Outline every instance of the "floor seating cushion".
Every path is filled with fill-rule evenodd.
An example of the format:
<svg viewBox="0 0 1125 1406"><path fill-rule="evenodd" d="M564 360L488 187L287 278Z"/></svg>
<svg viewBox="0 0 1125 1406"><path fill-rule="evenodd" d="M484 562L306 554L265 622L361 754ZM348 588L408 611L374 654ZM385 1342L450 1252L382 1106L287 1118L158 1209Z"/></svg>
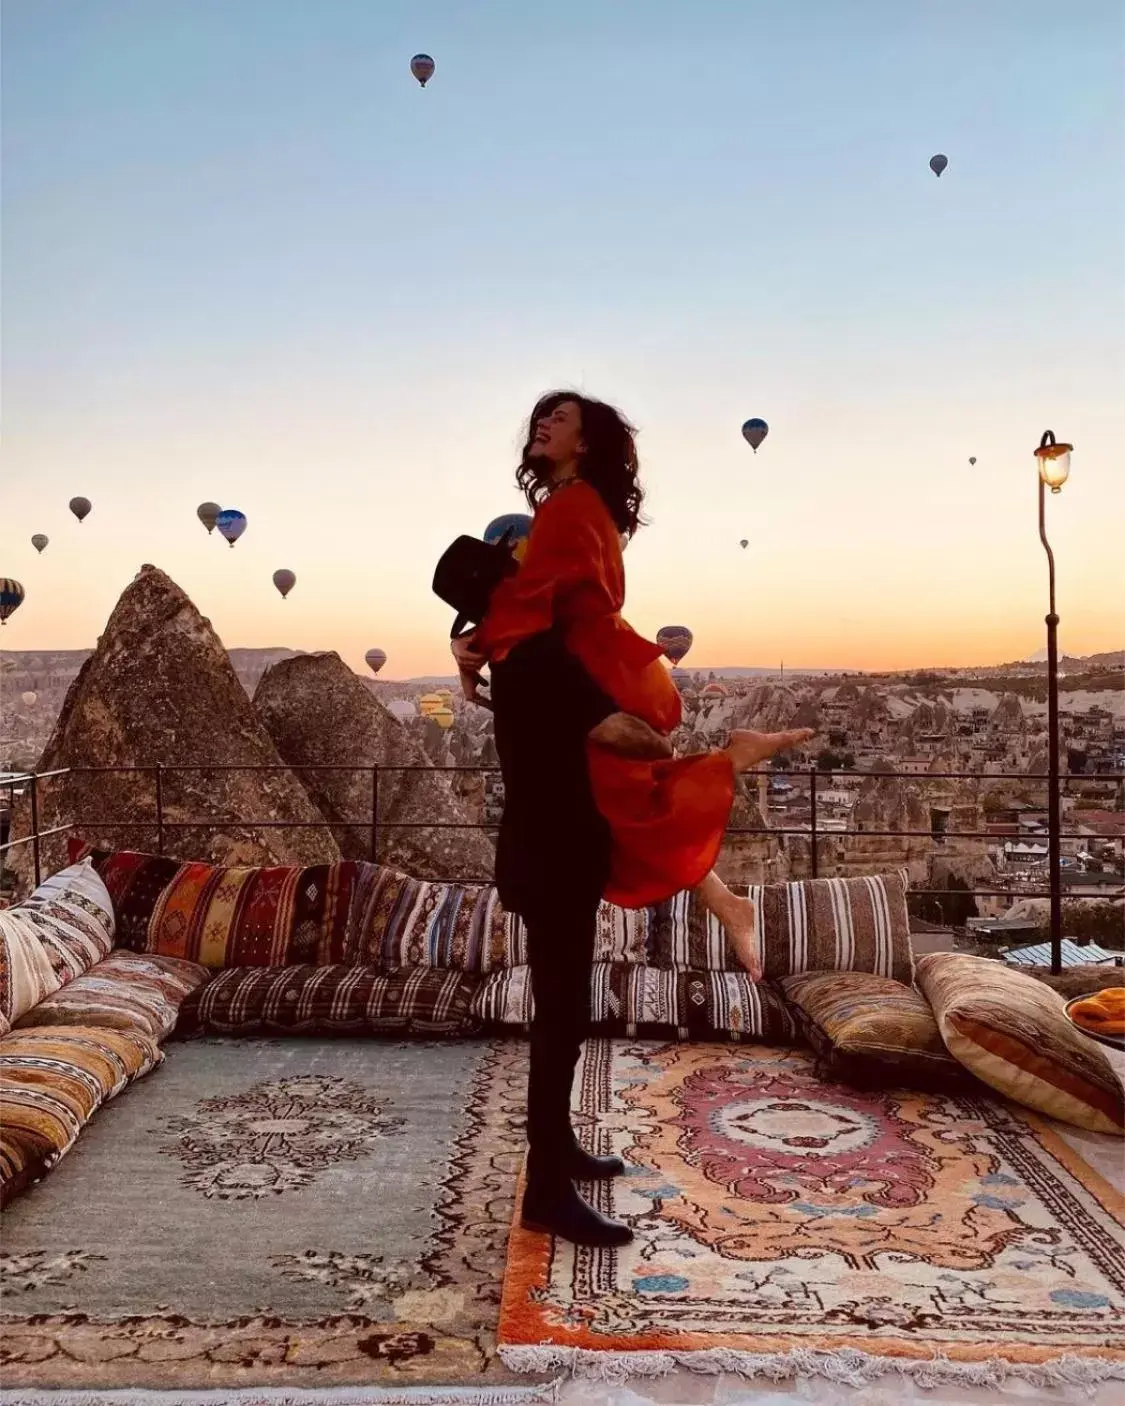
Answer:
<svg viewBox="0 0 1125 1406"><path fill-rule="evenodd" d="M595 962L591 987L591 1027L600 1035L664 1039L721 1039L790 1043L796 1039L796 1025L780 993L769 982L753 983L743 971L694 971L662 969L625 962ZM528 1027L534 1014L529 967L523 965L485 977L474 1001L474 1009L486 1027Z"/></svg>
<svg viewBox="0 0 1125 1406"><path fill-rule="evenodd" d="M113 905L104 883L88 860L70 865L44 882L22 903L0 911L0 1014L8 1027L51 994L86 971L108 954L114 945L115 923Z"/></svg>
<svg viewBox="0 0 1125 1406"><path fill-rule="evenodd" d="M181 959L117 949L86 973L44 999L17 1022L16 1028L80 1025L137 1030L161 1043L171 1032L185 998L211 980L212 973L204 966Z"/></svg>
<svg viewBox="0 0 1125 1406"><path fill-rule="evenodd" d="M913 959L906 899L907 873L898 871L886 874L733 887L756 903L766 979L775 979L806 971L863 971L910 984L913 978ZM653 909L645 959L654 967L694 970L733 970L740 965L727 944L722 926L693 893L682 893Z"/></svg>
<svg viewBox="0 0 1125 1406"><path fill-rule="evenodd" d="M492 884L449 884L420 880L389 867L365 863L360 865L353 894L346 959L388 970L403 967L426 966L478 973L506 968L527 961L518 921L502 907Z"/></svg>
<svg viewBox="0 0 1125 1406"><path fill-rule="evenodd" d="M1076 1030L1065 1016L1063 998L1042 982L996 961L957 953L935 953L919 959L917 983L931 1006L947 1048L967 1068L990 1087L1024 1105L1065 1122L1097 1132L1125 1135L1125 1091L1103 1049L1091 1038Z"/></svg>
<svg viewBox="0 0 1125 1406"><path fill-rule="evenodd" d="M820 1073L864 1089L900 1086L933 1089L963 1087L972 1077L947 1051L930 1005L917 990L889 978L862 972L805 972L782 978L779 984L794 1013L803 1036L817 1054Z"/></svg>
<svg viewBox="0 0 1125 1406"><path fill-rule="evenodd" d="M228 867L130 851L98 851L74 842L70 855L85 854L103 879L117 917L117 945L126 949L191 960L211 969L308 963L323 965L346 960L346 930L357 867L355 860L313 866Z"/></svg>
<svg viewBox="0 0 1125 1406"><path fill-rule="evenodd" d="M211 1034L415 1034L429 1037L479 1034L481 1024L472 1007L480 978L468 973L425 966L399 968L386 973L371 965L336 964L322 967L308 965L227 969L190 994L181 1008L176 1036Z"/></svg>
<svg viewBox="0 0 1125 1406"><path fill-rule="evenodd" d="M164 1055L155 1041L142 1033L89 1026L68 1026L12 1031L0 1043L0 1206L50 1169L68 1151L98 1107L162 1061Z"/></svg>

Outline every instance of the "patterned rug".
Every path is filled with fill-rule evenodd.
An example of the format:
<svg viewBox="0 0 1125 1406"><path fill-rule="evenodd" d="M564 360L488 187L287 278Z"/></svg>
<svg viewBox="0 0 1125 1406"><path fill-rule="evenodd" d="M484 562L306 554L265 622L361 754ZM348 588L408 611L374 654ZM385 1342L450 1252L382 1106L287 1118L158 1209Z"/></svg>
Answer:
<svg viewBox="0 0 1125 1406"><path fill-rule="evenodd" d="M523 1141L526 1052L522 1043L211 1039L168 1046L165 1066L102 1109L58 1168L5 1212L0 1259L0 1374L5 1389L59 1388L388 1387L447 1385L491 1388L514 1380L495 1354L495 1337L506 1244Z"/></svg>
<svg viewBox="0 0 1125 1406"><path fill-rule="evenodd" d="M542 1371L563 1366L595 1377L668 1371L675 1365L772 1377L818 1374L858 1383L896 1369L927 1383L947 1379L985 1387L1012 1375L1076 1386L1125 1377L1125 1200L1041 1122L989 1097L859 1092L815 1079L810 1059L800 1051L762 1047L591 1042L581 1066L581 1121L598 1126L601 1152L620 1151L630 1173L598 1190L600 1208L630 1221L638 1238L622 1253L577 1249L513 1226L501 1314L500 1355L513 1369Z"/></svg>

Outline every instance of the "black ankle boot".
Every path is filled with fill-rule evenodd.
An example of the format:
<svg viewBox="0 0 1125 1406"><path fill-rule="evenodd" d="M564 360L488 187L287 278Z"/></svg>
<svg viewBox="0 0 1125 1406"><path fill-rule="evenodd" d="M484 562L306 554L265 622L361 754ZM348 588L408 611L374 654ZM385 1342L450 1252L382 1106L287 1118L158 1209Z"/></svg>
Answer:
<svg viewBox="0 0 1125 1406"><path fill-rule="evenodd" d="M545 1183L529 1182L525 1190L521 1212L521 1224L524 1229L552 1234L576 1244L605 1248L624 1246L632 1241L633 1233L629 1227L602 1214L581 1198L569 1181L557 1182Z"/></svg>
<svg viewBox="0 0 1125 1406"><path fill-rule="evenodd" d="M626 1168L624 1161L617 1155L599 1156L589 1153L576 1143L567 1155L567 1171L570 1178L575 1181L589 1181L606 1180L624 1175Z"/></svg>

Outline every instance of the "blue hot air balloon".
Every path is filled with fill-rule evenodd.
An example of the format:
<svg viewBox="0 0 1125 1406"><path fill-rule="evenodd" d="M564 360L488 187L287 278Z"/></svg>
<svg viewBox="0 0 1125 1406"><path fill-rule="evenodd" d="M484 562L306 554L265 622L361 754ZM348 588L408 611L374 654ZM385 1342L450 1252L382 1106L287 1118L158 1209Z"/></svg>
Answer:
<svg viewBox="0 0 1125 1406"><path fill-rule="evenodd" d="M233 547L235 543L245 531L247 524L246 516L237 509L224 509L216 517L215 524L223 538Z"/></svg>
<svg viewBox="0 0 1125 1406"><path fill-rule="evenodd" d="M483 534L485 542L492 544L500 542L506 537L516 561L522 560L531 530L533 519L526 514L508 513L497 517L488 524Z"/></svg>
<svg viewBox="0 0 1125 1406"><path fill-rule="evenodd" d="M934 172L935 176L939 178L948 165L948 158L943 154L938 153L931 157L929 163L930 169Z"/></svg>
<svg viewBox="0 0 1125 1406"><path fill-rule="evenodd" d="M8 619L22 603L25 597L24 589L19 582L11 578L0 578L0 625L4 624Z"/></svg>
<svg viewBox="0 0 1125 1406"><path fill-rule="evenodd" d="M747 420L742 427L742 435L756 453L758 448L764 440L768 433L768 423L763 419L755 417Z"/></svg>

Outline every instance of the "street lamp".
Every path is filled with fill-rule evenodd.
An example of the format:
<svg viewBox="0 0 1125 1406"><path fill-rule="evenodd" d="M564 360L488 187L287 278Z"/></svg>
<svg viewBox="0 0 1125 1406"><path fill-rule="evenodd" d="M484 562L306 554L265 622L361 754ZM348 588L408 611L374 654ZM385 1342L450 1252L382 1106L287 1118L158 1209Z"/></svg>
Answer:
<svg viewBox="0 0 1125 1406"><path fill-rule="evenodd" d="M1038 499L1039 535L1047 556L1049 571L1049 612L1046 617L1048 685L1048 833L1050 889L1051 970L1054 975L1061 971L1062 918L1061 913L1061 868L1057 626L1054 556L1046 535L1045 518L1045 487L1058 494L1069 475L1072 444L1057 443L1052 431L1042 434L1040 446L1034 451L1038 470Z"/></svg>

